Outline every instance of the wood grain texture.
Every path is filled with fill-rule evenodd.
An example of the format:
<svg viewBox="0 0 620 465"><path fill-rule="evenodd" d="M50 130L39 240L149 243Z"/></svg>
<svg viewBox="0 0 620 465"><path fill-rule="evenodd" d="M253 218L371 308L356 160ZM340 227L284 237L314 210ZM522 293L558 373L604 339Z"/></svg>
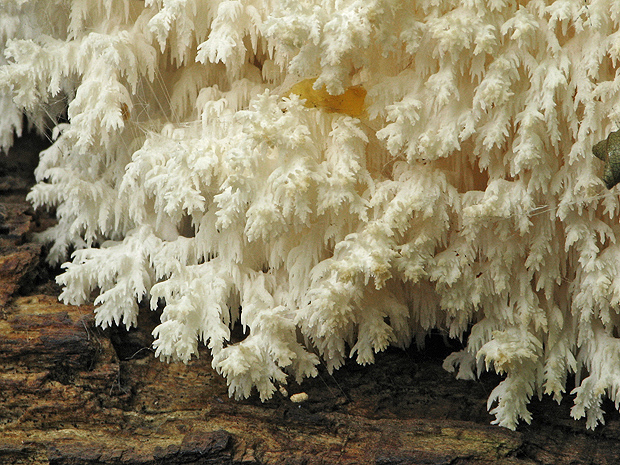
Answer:
<svg viewBox="0 0 620 465"><path fill-rule="evenodd" d="M486 408L486 399L500 378L489 373L477 381L458 381L440 367L444 355L459 347L447 347L440 336L430 339L426 350L389 350L377 356L376 364L364 367L351 362L330 376L322 366L318 376L299 385L289 384L287 391L262 404L256 395L242 402L229 399L225 382L211 367L211 359L205 350L188 364L165 364L153 357L151 332L160 315L142 308L137 330L94 328L93 306L64 306L57 301L58 290L51 279L53 273L42 264L39 246L31 242L31 231L50 220L23 206L25 191L1 190L0 206L17 213L0 217L0 365L0 464L108 465L203 464L289 464L294 465L363 464L605 464L620 463L620 419L610 402L607 406L607 424L593 432L585 431L585 422L570 420L567 400L559 406L547 398L531 401L535 421L513 432L489 424L492 419ZM293 403L288 396L304 392L309 396L306 402ZM23 205L14 211L10 205Z"/></svg>

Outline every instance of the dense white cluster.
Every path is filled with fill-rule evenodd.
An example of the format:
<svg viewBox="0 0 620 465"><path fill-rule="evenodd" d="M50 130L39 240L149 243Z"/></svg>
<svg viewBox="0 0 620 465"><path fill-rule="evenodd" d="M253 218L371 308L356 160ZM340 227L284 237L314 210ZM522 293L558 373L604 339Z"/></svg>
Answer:
<svg viewBox="0 0 620 465"><path fill-rule="evenodd" d="M0 146L9 147L23 109L36 126L53 125L54 144L42 154L30 200L38 207L55 207L59 223L41 236L51 244L49 261L64 263L62 301L85 303L97 289L97 323L135 325L140 300L164 311L153 342L160 358L189 361L201 340L211 350L214 367L227 378L232 396L247 397L254 387L265 400L291 375L298 380L315 375L320 358L331 371L351 357L364 364L390 345L422 344L429 331L436 328L468 341L464 351L449 356L444 365L466 379L490 369L506 375L488 401L498 424L511 428L531 418L526 406L532 395L550 394L560 401L569 373L576 376L574 418L586 417L589 428L603 421L601 403L604 395L620 403L620 201L599 179L604 165L590 151L620 123L620 2L609 0L416 0L103 0L5 0L0 7L0 47L5 49L0 68ZM359 85L367 91L364 115L348 115L346 101L336 108L315 96L287 92L296 82L310 78L334 96ZM232 345L230 327L239 320L248 337ZM55 124L66 106L68 123Z"/></svg>

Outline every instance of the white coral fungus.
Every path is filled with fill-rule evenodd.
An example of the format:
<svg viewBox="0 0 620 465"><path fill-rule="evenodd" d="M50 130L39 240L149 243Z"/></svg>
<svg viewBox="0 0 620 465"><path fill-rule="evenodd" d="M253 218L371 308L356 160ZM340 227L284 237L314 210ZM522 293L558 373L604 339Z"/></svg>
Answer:
<svg viewBox="0 0 620 465"><path fill-rule="evenodd" d="M620 119L620 2L609 0L419 0L103 0L4 0L0 8L0 42L5 60L0 68L0 145L9 146L23 110L34 125L54 125L54 144L42 154L30 200L38 207L55 207L59 223L41 237L51 243L49 261L62 262L74 251L58 280L64 287L61 300L78 305L97 291L97 323L135 325L140 300L162 308L161 324L154 330L156 354L164 359L186 361L196 354L199 340L209 347L215 368L227 378L232 396L247 397L254 387L265 400L291 375L298 381L316 374L320 356L331 371L351 357L364 364L390 345L405 347L437 328L458 339L468 335L466 350L448 357L445 366L467 379L488 368L506 375L488 401L499 425L514 428L519 420L530 421L527 403L533 394L563 397L568 373L576 375L574 418L586 417L589 428L603 421L601 397L620 403L620 204L615 189L608 192L599 178L603 163L591 155L592 146L618 127ZM240 321L249 336L232 345L230 327ZM65 106L68 119L57 123Z"/></svg>

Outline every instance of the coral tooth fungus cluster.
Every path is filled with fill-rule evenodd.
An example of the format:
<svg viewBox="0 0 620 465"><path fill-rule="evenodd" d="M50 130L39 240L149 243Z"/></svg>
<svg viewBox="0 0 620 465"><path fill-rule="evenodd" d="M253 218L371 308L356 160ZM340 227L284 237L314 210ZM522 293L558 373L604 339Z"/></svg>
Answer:
<svg viewBox="0 0 620 465"><path fill-rule="evenodd" d="M33 126L52 129L53 145L41 154L36 183L28 197L36 207L54 207L59 223L40 236L50 244L49 262L64 263L62 301L78 304L88 301L95 290L98 325L136 325L139 301L163 309L153 345L161 359L186 361L196 354L199 342L208 346L216 369L227 379L232 396L246 397L255 389L265 400L292 375L298 381L316 374L320 359L333 371L351 357L365 365L387 347L421 343L433 328L466 340L465 349L448 357L444 365L466 379L491 369L506 376L488 398L496 423L511 428L532 418L526 407L533 394L563 398L569 376L575 376L573 417L586 417L589 428L603 421L602 398L620 402L620 205L616 189L607 190L600 178L605 164L591 153L593 146L618 128L620 117L620 2L609 0L416 0L103 0L3 0L0 10L0 144L6 149L22 128L22 111ZM248 336L233 345L229 331L240 322Z"/></svg>

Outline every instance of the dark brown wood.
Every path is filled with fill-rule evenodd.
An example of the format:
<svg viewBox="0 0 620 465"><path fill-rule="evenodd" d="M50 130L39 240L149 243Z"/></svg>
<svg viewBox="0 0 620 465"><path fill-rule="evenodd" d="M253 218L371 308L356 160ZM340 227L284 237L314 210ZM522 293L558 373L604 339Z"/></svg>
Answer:
<svg viewBox="0 0 620 465"><path fill-rule="evenodd" d="M610 403L607 425L592 432L585 431L585 422L569 419L570 395L559 406L549 399L531 401L535 419L532 425L523 425L515 432L489 425L492 418L486 410L486 399L500 378L489 373L477 382L456 380L441 368L442 357L457 347L446 347L440 337L429 340L426 350L390 350L377 356L376 364L363 367L350 362L331 376L322 368L319 376L300 385L293 383L264 404L255 396L241 402L228 398L226 382L212 369L207 351L186 365L162 363L153 356L150 331L157 324L158 315L145 309L140 313L138 330L94 328L93 306L65 306L57 301L58 291L41 259L40 246L31 242L30 231L51 220L34 214L25 202L23 185L12 181L0 189L0 225L0 464L106 464L143 465L166 464L402 464L620 464L620 418ZM305 392L309 400L294 404L287 395Z"/></svg>

